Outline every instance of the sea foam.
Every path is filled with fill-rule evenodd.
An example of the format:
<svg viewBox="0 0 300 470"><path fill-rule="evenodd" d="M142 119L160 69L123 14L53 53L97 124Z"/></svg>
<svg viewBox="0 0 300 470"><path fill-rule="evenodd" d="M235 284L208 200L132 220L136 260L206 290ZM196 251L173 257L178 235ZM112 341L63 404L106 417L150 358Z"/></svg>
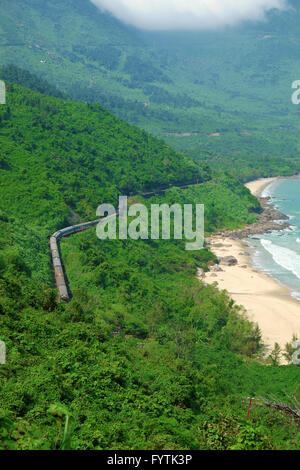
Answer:
<svg viewBox="0 0 300 470"><path fill-rule="evenodd" d="M273 243L269 240L262 239L261 242L262 246L272 255L274 261L280 266L291 272L300 279L300 255L294 251L287 248L282 247Z"/></svg>
<svg viewBox="0 0 300 470"><path fill-rule="evenodd" d="M300 300L300 292L292 292L291 295L294 299L299 300Z"/></svg>

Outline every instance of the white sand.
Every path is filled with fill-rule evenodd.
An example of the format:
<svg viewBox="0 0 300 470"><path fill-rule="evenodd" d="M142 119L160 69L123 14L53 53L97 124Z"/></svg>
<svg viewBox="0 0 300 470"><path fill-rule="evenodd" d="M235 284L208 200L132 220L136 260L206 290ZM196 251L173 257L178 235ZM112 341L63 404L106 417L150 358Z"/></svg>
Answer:
<svg viewBox="0 0 300 470"><path fill-rule="evenodd" d="M231 255L238 259L238 265L230 267L222 266L223 272L209 273L205 276L205 283L211 283L218 282L218 288L227 290L230 295L239 305L243 305L247 311L249 317L252 321L257 322L261 330L264 344L271 350L276 342L284 349L285 344L291 341L293 334L297 334L300 339L300 302L290 297L290 291L279 283L252 267L248 244L239 240L232 240L228 238L212 237L210 240L212 244L211 248L218 258ZM269 178L252 182L246 185L255 195L259 195L266 186L277 178Z"/></svg>
<svg viewBox="0 0 300 470"><path fill-rule="evenodd" d="M244 185L251 191L251 193L257 197L260 196L264 189L270 184L280 178L276 177L272 177L268 178L263 178L253 181L250 182Z"/></svg>

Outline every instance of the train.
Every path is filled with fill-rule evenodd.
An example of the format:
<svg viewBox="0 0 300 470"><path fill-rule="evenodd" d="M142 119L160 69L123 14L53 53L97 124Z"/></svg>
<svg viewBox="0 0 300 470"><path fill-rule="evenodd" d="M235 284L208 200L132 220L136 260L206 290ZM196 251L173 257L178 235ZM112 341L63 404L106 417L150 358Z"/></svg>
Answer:
<svg viewBox="0 0 300 470"><path fill-rule="evenodd" d="M67 227L56 232L51 236L49 242L53 268L56 286L58 290L60 300L67 302L69 302L71 299L67 285L67 279L63 267L60 254L59 247L59 240L64 237L86 230L92 227L97 225L100 221L99 219L96 220Z"/></svg>
<svg viewBox="0 0 300 470"><path fill-rule="evenodd" d="M67 285L67 279L63 267L62 263L58 244L60 239L67 236L86 230L99 224L99 222L105 222L108 218L120 215L117 210L116 213L107 217L103 219L99 219L71 226L61 229L57 231L51 236L49 241L54 274L56 286L59 292L59 299L68 302L72 299L71 298ZM168 186L170 187L151 192L141 194L143 197L148 198L157 194L163 193L173 185ZM177 188L184 189L193 186L199 186L200 184L198 180L197 183L193 183L182 186L177 186Z"/></svg>

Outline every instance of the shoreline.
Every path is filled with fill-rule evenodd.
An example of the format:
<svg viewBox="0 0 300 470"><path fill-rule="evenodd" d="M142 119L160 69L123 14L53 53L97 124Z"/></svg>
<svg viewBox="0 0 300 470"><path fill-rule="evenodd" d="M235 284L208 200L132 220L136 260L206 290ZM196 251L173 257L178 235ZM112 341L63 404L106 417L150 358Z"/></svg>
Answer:
<svg viewBox="0 0 300 470"><path fill-rule="evenodd" d="M243 229L227 230L215 233L214 236L226 237L226 238L243 240L255 235L260 235L266 233L270 233L273 231L281 231L291 227L290 220L288 216L280 212L270 203L271 199L270 197L262 197L261 195L264 189L274 182L282 180L290 177L273 177L269 178L263 178L244 184L250 191L260 202L261 210L256 212L257 221L254 223L246 225ZM295 176L295 178L299 178L299 176Z"/></svg>
<svg viewBox="0 0 300 470"><path fill-rule="evenodd" d="M283 178L279 177L270 177L268 178L262 178L246 183L244 186L248 188L253 195L257 197L261 197L261 195L266 187L270 185L272 183Z"/></svg>
<svg viewBox="0 0 300 470"><path fill-rule="evenodd" d="M288 176L281 176L265 178L260 178L256 180L251 181L245 184L245 188L246 187L250 190L253 195L259 198L261 195L264 189L268 186L273 182L281 180L292 179L296 179L300 178L300 175L296 174L298 175Z"/></svg>
<svg viewBox="0 0 300 470"><path fill-rule="evenodd" d="M276 341L284 351L285 344L292 341L292 336L297 333L300 338L300 302L292 297L289 288L284 286L253 266L249 246L247 242L236 237L231 237L229 232L213 235L209 240L211 251L219 258L230 256L237 260L237 264L230 266L220 264L216 271L213 267L203 278L207 284L217 283L219 289L226 290L232 299L239 305L245 308L248 318L259 325L262 335L262 340L268 355L273 348ZM275 177L256 180L245 185L257 198L266 187L274 181L283 178Z"/></svg>

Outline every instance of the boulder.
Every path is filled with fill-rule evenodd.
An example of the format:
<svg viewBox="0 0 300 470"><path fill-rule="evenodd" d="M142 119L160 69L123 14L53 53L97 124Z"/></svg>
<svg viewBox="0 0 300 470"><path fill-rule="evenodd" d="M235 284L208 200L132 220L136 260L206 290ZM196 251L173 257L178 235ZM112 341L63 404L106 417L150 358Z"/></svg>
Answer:
<svg viewBox="0 0 300 470"><path fill-rule="evenodd" d="M211 273L212 272L223 272L223 269L218 265L216 265L210 268Z"/></svg>
<svg viewBox="0 0 300 470"><path fill-rule="evenodd" d="M234 266L238 264L238 260L233 256L227 256L219 259L219 264L226 266Z"/></svg>

